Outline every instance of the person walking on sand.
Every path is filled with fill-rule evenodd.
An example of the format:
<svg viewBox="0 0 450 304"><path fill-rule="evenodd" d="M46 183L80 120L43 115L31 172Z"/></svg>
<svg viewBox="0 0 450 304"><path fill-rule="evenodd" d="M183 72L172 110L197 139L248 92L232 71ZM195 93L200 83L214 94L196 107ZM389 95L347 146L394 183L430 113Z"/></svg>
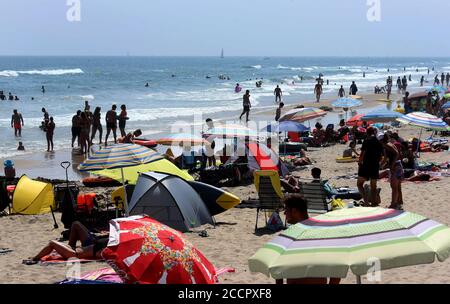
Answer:
<svg viewBox="0 0 450 304"><path fill-rule="evenodd" d="M119 117L118 115L119 124L119 128L121 135L121 137L125 137L127 135L125 131L126 121L129 120L129 117L127 117L126 105L122 104L124 105L121 105L121 111Z"/></svg>
<svg viewBox="0 0 450 304"><path fill-rule="evenodd" d="M338 96L341 98L345 97L345 88L344 90L343 86L342 84L338 92Z"/></svg>
<svg viewBox="0 0 450 304"><path fill-rule="evenodd" d="M18 112L16 108L15 110L14 108L13 113L11 120L11 127L14 128L14 133L16 137L21 137L21 129L24 124L23 118L21 113Z"/></svg>
<svg viewBox="0 0 450 304"><path fill-rule="evenodd" d="M444 86L445 80L445 75L443 72L441 75L441 82L442 86Z"/></svg>
<svg viewBox="0 0 450 304"><path fill-rule="evenodd" d="M114 143L117 143L116 133L117 127L117 115L116 111L117 107L115 104L113 104L111 110L109 110L106 114L106 118L105 116L107 130L105 140L105 146L107 146L107 142L109 135L112 130L113 133Z"/></svg>
<svg viewBox="0 0 450 304"><path fill-rule="evenodd" d="M49 122L47 126L46 133L47 147L47 152L53 151L54 149L53 139L55 127L55 125L53 117L50 117Z"/></svg>
<svg viewBox="0 0 450 304"><path fill-rule="evenodd" d="M279 120L281 116L281 111L284 106L284 104L282 101L279 105L279 106L276 111L275 121L279 121Z"/></svg>
<svg viewBox="0 0 450 304"><path fill-rule="evenodd" d="M358 89L356 85L355 81L352 81L352 85L350 87L350 95L356 95L358 91Z"/></svg>
<svg viewBox="0 0 450 304"><path fill-rule="evenodd" d="M80 119L80 128L81 130L79 138L81 147L81 154L89 154L90 144L89 136L90 130L90 122L86 112L81 112Z"/></svg>
<svg viewBox="0 0 450 304"><path fill-rule="evenodd" d="M392 91L392 82L391 78L388 78L387 87L387 91L386 89L387 95L387 100L390 100L390 96Z"/></svg>
<svg viewBox="0 0 450 304"><path fill-rule="evenodd" d="M382 144L379 141L376 136L375 130L373 127L369 127L366 132L367 136L366 140L363 143L358 163L359 167L358 171L358 175L357 186L361 195L362 195L364 202L364 206L369 206L369 201L377 205L379 204L377 197L377 181L379 178L380 162L382 158L384 152ZM364 188L364 184L366 181L370 181L370 193L372 197L370 199Z"/></svg>
<svg viewBox="0 0 450 304"><path fill-rule="evenodd" d="M316 96L316 102L318 103L320 102L320 98L323 92L323 90L321 82L320 81L315 85L314 92Z"/></svg>
<svg viewBox="0 0 450 304"><path fill-rule="evenodd" d="M92 119L92 127L91 138L90 140L92 145L92 143L94 138L98 130L99 134L99 144L102 144L102 135L103 133L101 121L101 109L100 107L96 107L96 108L94 111Z"/></svg>
<svg viewBox="0 0 450 304"><path fill-rule="evenodd" d="M420 86L423 87L424 83L424 76L422 76L420 82Z"/></svg>
<svg viewBox="0 0 450 304"><path fill-rule="evenodd" d="M246 92L243 96L243 111L240 116L239 119L241 120L242 117L245 113L246 115L246 122L250 121L249 120L249 115L251 106L250 97L250 91L248 90L246 90Z"/></svg>
<svg viewBox="0 0 450 304"><path fill-rule="evenodd" d="M447 73L446 76L446 85L448 88L450 81L450 73Z"/></svg>
<svg viewBox="0 0 450 304"><path fill-rule="evenodd" d="M278 86L280 85L277 85L274 91L275 99L275 101L276 103L281 102L282 95L282 91L280 87Z"/></svg>

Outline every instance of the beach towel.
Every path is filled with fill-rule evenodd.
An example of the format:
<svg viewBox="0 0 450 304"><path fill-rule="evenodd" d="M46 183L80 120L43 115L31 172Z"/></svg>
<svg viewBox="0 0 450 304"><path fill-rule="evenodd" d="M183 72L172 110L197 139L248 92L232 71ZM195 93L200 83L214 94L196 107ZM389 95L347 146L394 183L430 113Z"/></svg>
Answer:
<svg viewBox="0 0 450 304"><path fill-rule="evenodd" d="M43 257L40 261L39 264L44 266L56 264L77 263L84 263L102 261L104 260L100 259L79 259L73 258L69 259L65 259L60 255L54 251L52 253L48 255Z"/></svg>
<svg viewBox="0 0 450 304"><path fill-rule="evenodd" d="M82 274L79 279L68 279L55 283L58 284L123 284L123 282L119 275L111 268L102 268L97 270L88 272ZM218 277L226 273L234 273L236 269L229 267L223 267L225 268L216 269L217 278Z"/></svg>

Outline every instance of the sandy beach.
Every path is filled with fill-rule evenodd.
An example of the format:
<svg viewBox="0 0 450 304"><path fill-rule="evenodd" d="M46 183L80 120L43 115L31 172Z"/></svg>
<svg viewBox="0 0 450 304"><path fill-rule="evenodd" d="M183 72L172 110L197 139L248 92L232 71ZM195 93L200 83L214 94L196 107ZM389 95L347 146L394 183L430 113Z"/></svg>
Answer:
<svg viewBox="0 0 450 304"><path fill-rule="evenodd" d="M274 280L263 275L250 273L247 260L264 244L276 235L263 229L255 234L254 229L256 209L234 208L215 217L218 225L214 227L207 225L184 235L218 268L225 267L235 267L235 273L224 274L220 278L220 283L274 283ZM21 264L22 260L34 255L50 240L59 238L62 228L54 229L51 214L31 216L17 215L0 217L0 248L8 248L14 251L0 255L0 283L52 283L63 280L70 267L63 264L47 266L34 265L28 266ZM450 226L450 215L447 211L449 177L443 177L438 181L418 183L406 182L402 183L405 210L423 215ZM308 149L308 155L313 161L313 165L293 171L294 175L301 178L310 178L310 168L314 166L322 168L322 177L337 186L356 186L356 179L337 179L336 177L357 173L357 163L337 164L335 160L347 146L338 144L330 147ZM76 167L81 160L73 155L69 149L49 155L36 154L29 157L24 156L14 158L18 175L25 174L35 177L39 176L54 179L65 179L65 172L58 164L64 160L70 160L73 164L69 172L69 180L79 180L82 176L77 173ZM450 261L425 265L395 269L382 272L382 279L380 283L449 283ZM226 188L226 190L238 196L243 200L257 197L255 186L253 185ZM430 161L442 163L450 160L450 152L422 153L419 161ZM382 206L387 207L390 201L391 190L388 181L380 181ZM398 130L401 137L408 139L418 135L419 129L411 127L403 127ZM369 108L383 105L375 100L381 95L364 95L364 107ZM107 267L105 263L95 262L81 265L81 272ZM256 120L273 116L274 110L260 110L251 117ZM349 273L342 283L355 283L355 276ZM197 234L205 228L210 237L202 238ZM111 189L88 189L98 191L106 196ZM330 105L328 100L324 100L319 106ZM318 105L313 102L305 102L304 105ZM60 213L55 214L59 222ZM288 108L292 108L296 104L291 104ZM83 187L81 191L89 191ZM367 283L364 277L362 283ZM261 220L259 226L264 225Z"/></svg>

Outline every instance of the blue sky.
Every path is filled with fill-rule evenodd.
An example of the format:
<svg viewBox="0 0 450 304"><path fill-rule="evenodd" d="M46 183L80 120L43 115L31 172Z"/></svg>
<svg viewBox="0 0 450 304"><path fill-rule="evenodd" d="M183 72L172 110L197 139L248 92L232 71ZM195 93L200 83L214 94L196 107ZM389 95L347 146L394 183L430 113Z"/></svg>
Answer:
<svg viewBox="0 0 450 304"><path fill-rule="evenodd" d="M159 0L81 0L81 22L68 22L66 18L68 7L65 0L1 0L2 24L0 31L3 43L0 49L0 55L126 55L217 56L224 47L226 56L450 56L450 40L447 36L449 20L450 0L381 0L381 22L369 22L366 17L368 8L366 0Z"/></svg>

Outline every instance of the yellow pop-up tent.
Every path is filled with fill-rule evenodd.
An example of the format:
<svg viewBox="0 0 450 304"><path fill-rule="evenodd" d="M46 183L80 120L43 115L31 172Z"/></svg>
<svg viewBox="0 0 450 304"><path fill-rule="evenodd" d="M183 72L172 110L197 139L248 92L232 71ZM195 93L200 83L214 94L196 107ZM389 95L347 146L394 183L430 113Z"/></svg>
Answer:
<svg viewBox="0 0 450 304"><path fill-rule="evenodd" d="M50 207L54 208L54 197L53 188L51 184L33 180L28 178L27 176L23 175L20 179L14 191L13 200L13 213L20 214L32 215L46 213L51 211Z"/></svg>

